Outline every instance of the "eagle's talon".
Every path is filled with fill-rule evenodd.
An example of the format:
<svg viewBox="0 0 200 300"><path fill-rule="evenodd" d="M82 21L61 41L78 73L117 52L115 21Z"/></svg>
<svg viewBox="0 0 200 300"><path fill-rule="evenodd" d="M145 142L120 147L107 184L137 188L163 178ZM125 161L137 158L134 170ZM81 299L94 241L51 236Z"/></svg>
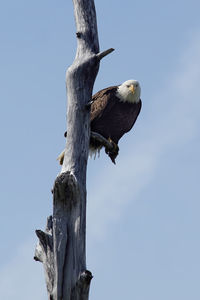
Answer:
<svg viewBox="0 0 200 300"><path fill-rule="evenodd" d="M112 148L111 152L115 152L118 153L119 149L118 145L114 142L113 142L111 138L109 136L108 140L111 145L112 145L113 149Z"/></svg>

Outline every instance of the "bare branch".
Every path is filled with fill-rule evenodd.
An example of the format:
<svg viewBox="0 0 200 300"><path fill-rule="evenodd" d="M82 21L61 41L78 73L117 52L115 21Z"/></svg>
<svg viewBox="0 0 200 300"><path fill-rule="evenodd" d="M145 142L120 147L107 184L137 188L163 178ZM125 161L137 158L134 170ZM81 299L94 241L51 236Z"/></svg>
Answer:
<svg viewBox="0 0 200 300"><path fill-rule="evenodd" d="M115 50L114 48L109 48L109 49L104 51L97 54L96 56L98 59L99 60L100 60Z"/></svg>

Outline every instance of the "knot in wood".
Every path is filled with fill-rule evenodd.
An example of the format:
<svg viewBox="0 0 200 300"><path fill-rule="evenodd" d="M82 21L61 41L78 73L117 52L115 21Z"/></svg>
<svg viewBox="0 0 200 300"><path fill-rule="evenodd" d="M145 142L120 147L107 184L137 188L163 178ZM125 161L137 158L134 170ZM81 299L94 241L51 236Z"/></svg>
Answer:
<svg viewBox="0 0 200 300"><path fill-rule="evenodd" d="M79 194L80 194L78 186L77 181L74 175L67 171L68 172L61 173L56 179L54 185L54 193L53 191L54 199L54 203L57 202L63 203L63 204L71 207L76 204L77 199Z"/></svg>
<svg viewBox="0 0 200 300"><path fill-rule="evenodd" d="M91 279L93 278L92 274L89 270L85 270L80 276L81 282L83 280L85 283L90 284Z"/></svg>
<svg viewBox="0 0 200 300"><path fill-rule="evenodd" d="M76 32L76 34L77 38L81 38L81 32Z"/></svg>

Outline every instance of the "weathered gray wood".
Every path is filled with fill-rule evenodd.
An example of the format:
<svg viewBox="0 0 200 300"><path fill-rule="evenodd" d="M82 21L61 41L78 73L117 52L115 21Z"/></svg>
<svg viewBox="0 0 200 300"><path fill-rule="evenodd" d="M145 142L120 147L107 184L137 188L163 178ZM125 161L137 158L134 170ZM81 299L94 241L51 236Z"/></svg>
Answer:
<svg viewBox="0 0 200 300"><path fill-rule="evenodd" d="M89 289L92 276L91 272L86 269L85 237L86 223L86 174L90 132L89 120L90 118L87 104L91 101L94 82L99 68L99 63L102 58L112 52L112 48L99 53L99 48L95 8L93 0L73 0L75 17L77 32L77 53L74 61L67 71L66 80L68 104L67 115L67 140L64 159L60 175L56 178L53 190L53 217L48 219L46 231L37 230L36 233L39 239L39 243L36 247L35 255L35 259L42 262L44 266L46 282L49 300L87 300L89 296Z"/></svg>
<svg viewBox="0 0 200 300"><path fill-rule="evenodd" d="M53 290L54 276L54 272L53 255L53 247L52 226L52 217L50 216L47 220L47 224L45 232L44 232L40 230L36 230L36 234L39 239L39 242L36 247L34 259L43 263L45 274L45 278L48 294L48 299L54 299L49 297L51 295Z"/></svg>

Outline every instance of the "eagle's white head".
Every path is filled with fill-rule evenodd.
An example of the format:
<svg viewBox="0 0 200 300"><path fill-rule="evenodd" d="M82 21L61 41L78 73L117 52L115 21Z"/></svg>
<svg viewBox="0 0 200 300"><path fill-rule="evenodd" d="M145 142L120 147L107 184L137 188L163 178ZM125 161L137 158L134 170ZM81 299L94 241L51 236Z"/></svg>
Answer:
<svg viewBox="0 0 200 300"><path fill-rule="evenodd" d="M139 82L136 80L127 80L119 86L118 85L117 93L117 97L119 97L121 101L126 102L132 103L136 103L139 102L140 98L141 90Z"/></svg>

